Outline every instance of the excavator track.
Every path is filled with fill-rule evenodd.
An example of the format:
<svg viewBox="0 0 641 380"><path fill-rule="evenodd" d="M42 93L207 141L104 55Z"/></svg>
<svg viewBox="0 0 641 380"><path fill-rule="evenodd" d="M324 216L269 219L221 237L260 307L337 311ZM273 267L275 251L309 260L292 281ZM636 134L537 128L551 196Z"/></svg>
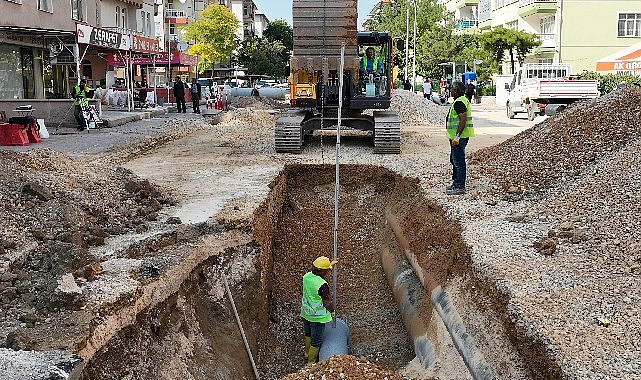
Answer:
<svg viewBox="0 0 641 380"><path fill-rule="evenodd" d="M307 112L302 110L288 110L277 120L275 128L275 149L277 153L289 153L300 154L304 137L301 124L305 117Z"/></svg>
<svg viewBox="0 0 641 380"><path fill-rule="evenodd" d="M401 135L400 130L400 119L397 113L392 111L374 111L374 120L375 124L374 129L374 154L400 154L400 139Z"/></svg>

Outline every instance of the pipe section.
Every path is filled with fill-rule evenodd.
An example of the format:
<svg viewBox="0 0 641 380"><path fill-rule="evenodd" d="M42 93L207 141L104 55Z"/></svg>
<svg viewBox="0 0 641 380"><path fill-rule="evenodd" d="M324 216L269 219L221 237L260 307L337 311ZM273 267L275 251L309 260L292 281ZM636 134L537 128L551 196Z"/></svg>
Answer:
<svg viewBox="0 0 641 380"><path fill-rule="evenodd" d="M414 346L414 350L416 355L425 369L430 368L435 363L436 357L434 346L427 336L427 328L420 317L419 311L424 298L422 285L414 273L409 263L399 255L395 255L385 248L381 253L381 259L384 271L393 291L394 297L398 305L407 331L412 340Z"/></svg>
<svg viewBox="0 0 641 380"><path fill-rule="evenodd" d="M343 320L337 318L333 321L325 324L323 336L323 342L319 351L319 362L335 355L348 355L348 347L349 329L347 325Z"/></svg>

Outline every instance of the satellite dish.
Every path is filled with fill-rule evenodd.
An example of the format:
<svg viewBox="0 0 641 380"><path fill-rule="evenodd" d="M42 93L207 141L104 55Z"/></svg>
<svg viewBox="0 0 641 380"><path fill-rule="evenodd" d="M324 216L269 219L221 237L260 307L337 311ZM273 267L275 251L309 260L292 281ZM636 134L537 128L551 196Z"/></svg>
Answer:
<svg viewBox="0 0 641 380"><path fill-rule="evenodd" d="M187 51L188 45L186 42L182 41L177 44L177 50L181 52Z"/></svg>

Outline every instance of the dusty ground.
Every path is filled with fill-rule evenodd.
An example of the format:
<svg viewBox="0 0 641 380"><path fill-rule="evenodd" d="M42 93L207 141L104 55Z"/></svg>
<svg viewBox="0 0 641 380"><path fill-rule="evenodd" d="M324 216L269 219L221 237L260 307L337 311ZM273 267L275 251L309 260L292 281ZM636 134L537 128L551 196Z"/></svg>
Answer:
<svg viewBox="0 0 641 380"><path fill-rule="evenodd" d="M3 224L0 278L3 347L15 349L61 349L91 360L84 369L83 378L145 379L159 372L167 378L251 378L251 370L221 282L222 272L228 276L261 371L267 379L283 376L300 368L299 324L295 319L298 279L318 252L331 253L333 142L328 138L310 141L300 156L274 154L272 144L273 104L247 102L253 108L228 114L212 127L189 116L178 116L170 127L160 123L142 140L130 136L115 150L87 148L74 159L47 150L21 154L2 152ZM302 378L340 370L357 378L368 361L413 378L469 378L462 364L444 361L432 373L413 370L411 347L378 264L375 253L395 241L386 227L385 212L396 207L411 238L411 248L423 256L439 283L449 291L498 378L638 378L638 315L628 306L638 301L638 247L610 254L612 228L625 231L625 245L634 243L631 229L613 224L608 228L594 229L604 214L585 204L573 217L563 199L580 204L583 182L591 189L603 182L581 173L593 172L611 181L607 168L610 157L634 163L639 151L620 136L638 136L638 107L625 103L613 108L636 111L599 129L584 120L599 120L604 109L582 119L551 119L530 133L474 155L468 196L447 199L441 192L448 179L447 149L437 123L439 110L404 127L401 156L373 156L368 142L345 140L343 161L352 164L373 163L389 169L345 167L342 259L347 265L338 273L342 300L338 312L349 321L354 333L353 353L366 359L348 358L291 376ZM578 278L592 263L590 253L578 256L574 250L591 242L585 233L608 237L594 242L607 253L596 267L611 272L608 259L614 259L620 281L605 278L588 289L615 297L616 303L575 290L584 286ZM470 150L492 145L533 124L518 120L520 126L501 124L503 112L493 113L478 105L477 135ZM266 204L270 183L287 164L329 164L322 170L287 169L288 186ZM251 234L268 228L270 223L253 224L252 213L260 206L282 208L268 214L279 219L257 239L264 245L258 250ZM585 124L584 136L596 128L601 133L579 146L562 137L567 125ZM427 314L432 338L442 344L442 353L455 352L438 320ZM619 348L603 347L587 356L577 337L592 343L614 336ZM440 231L462 219L462 241L445 233L420 232L426 225ZM543 255L530 245L546 235L557 249ZM570 190L564 198L546 195L559 181ZM553 274L569 260L574 263L564 281ZM635 211L606 203L614 212L633 219ZM533 167L554 168L557 156L560 164L553 173ZM616 352L617 364L607 364L611 352ZM615 323L610 329L599 323L602 318ZM615 293L607 289L612 282L620 286ZM362 314L372 316L364 326ZM526 150L523 141L534 141Z"/></svg>

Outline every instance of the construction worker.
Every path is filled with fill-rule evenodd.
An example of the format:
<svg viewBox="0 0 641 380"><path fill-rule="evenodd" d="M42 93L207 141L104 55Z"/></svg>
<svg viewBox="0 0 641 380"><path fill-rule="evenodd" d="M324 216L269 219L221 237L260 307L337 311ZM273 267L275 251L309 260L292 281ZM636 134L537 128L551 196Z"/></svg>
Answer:
<svg viewBox="0 0 641 380"><path fill-rule="evenodd" d="M94 90L86 86L87 82L84 78L80 80L79 84L74 87L72 93L74 109L74 116L78 124L77 129L81 131L87 127L85 118L83 113L84 109L82 108L87 106L87 99L93 97L93 92Z"/></svg>
<svg viewBox="0 0 641 380"><path fill-rule="evenodd" d="M466 168L465 149L470 137L474 137L473 121L470 102L465 96L465 85L461 82L452 82L450 90L451 95L454 99L446 120L446 135L450 143L450 162L453 168L452 177L452 185L446 187L446 195L460 195L465 194Z"/></svg>
<svg viewBox="0 0 641 380"><path fill-rule="evenodd" d="M302 302L300 315L303 321L305 340L305 355L308 364L313 364L317 362L320 348L322 343L325 324L333 319L334 306L330 296L330 289L324 277L329 273L337 261L330 261L330 259L324 256L320 256L313 261L313 268L303 276L302 285Z"/></svg>
<svg viewBox="0 0 641 380"><path fill-rule="evenodd" d="M365 56L361 57L360 72L362 78L364 75L372 73L376 76L380 76L382 73L382 62L379 56L375 56L375 49L372 47L368 47L365 52Z"/></svg>

